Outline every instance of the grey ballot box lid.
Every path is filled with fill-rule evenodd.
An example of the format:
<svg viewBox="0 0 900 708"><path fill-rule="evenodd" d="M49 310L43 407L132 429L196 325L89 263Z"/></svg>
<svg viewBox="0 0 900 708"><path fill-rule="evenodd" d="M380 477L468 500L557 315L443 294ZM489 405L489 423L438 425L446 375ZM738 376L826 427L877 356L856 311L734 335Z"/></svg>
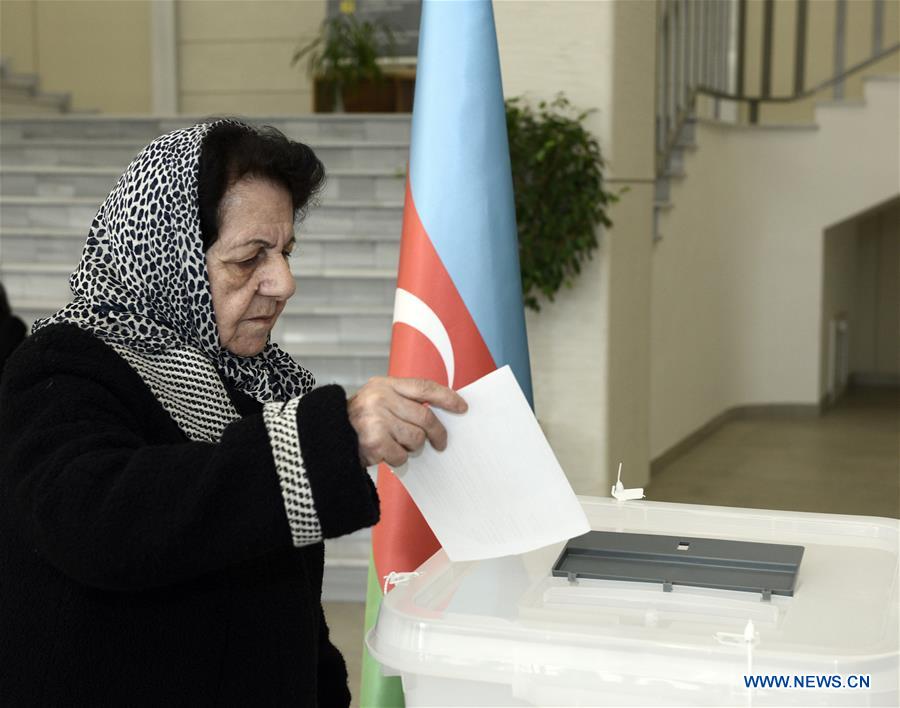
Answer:
<svg viewBox="0 0 900 708"><path fill-rule="evenodd" d="M762 593L762 600L769 600L772 594L792 596L804 550L802 546L690 537L596 531L569 540L554 565L551 574L574 581L580 578L659 583L664 591L671 591L674 585L682 585Z"/></svg>

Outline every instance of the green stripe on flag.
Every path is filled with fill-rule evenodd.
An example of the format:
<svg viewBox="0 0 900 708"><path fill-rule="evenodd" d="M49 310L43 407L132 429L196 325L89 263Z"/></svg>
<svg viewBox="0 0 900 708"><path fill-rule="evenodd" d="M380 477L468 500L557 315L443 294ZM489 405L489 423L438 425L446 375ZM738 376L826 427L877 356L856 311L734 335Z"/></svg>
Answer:
<svg viewBox="0 0 900 708"><path fill-rule="evenodd" d="M363 649L362 678L360 708L404 708L404 700L401 681L398 676L386 677L382 675L380 664L370 655L364 643ZM364 630L365 635L375 625L383 596L383 589L375 567L374 560L370 552Z"/></svg>

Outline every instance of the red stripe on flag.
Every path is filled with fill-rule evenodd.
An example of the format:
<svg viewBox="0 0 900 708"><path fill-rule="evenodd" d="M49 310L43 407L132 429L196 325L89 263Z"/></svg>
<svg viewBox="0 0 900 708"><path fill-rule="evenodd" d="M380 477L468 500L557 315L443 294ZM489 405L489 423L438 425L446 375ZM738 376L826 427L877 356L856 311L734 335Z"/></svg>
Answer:
<svg viewBox="0 0 900 708"><path fill-rule="evenodd" d="M442 322L450 338L455 361L454 388L461 388L496 369L496 365L472 317L438 255L419 218L407 179L406 193L398 277L398 288L408 291L427 304ZM378 491L381 503L381 521L372 529L373 553L376 570L380 579L392 572L406 572L414 570L441 547L430 528L400 482L385 464L378 470ZM389 376L427 378L446 384L446 374L443 362L434 345L422 334L406 324L398 323L393 326L389 371Z"/></svg>
<svg viewBox="0 0 900 708"><path fill-rule="evenodd" d="M419 217L407 179L406 196L397 286L417 296L431 308L442 322L450 337L456 364L454 387L459 389L496 369L494 360L462 298L440 259ZM418 351L406 352L396 341L392 341L389 373L394 376L419 376L415 355ZM439 381L445 382L446 376L441 372Z"/></svg>

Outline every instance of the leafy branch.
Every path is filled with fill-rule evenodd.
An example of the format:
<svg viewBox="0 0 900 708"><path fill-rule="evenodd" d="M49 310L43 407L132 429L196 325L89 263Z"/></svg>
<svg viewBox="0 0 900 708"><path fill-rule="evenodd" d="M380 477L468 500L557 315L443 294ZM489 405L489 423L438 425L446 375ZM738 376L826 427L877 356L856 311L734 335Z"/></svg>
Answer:
<svg viewBox="0 0 900 708"><path fill-rule="evenodd" d="M613 226L606 211L620 196L605 189L603 179L604 161L598 141L582 124L591 111L577 112L561 92L552 102L541 101L534 110L519 97L506 100L506 116L514 189L524 305L536 311L541 310L537 295L544 294L550 301L563 285L571 287L585 260L590 258L598 246L597 229L598 225Z"/></svg>

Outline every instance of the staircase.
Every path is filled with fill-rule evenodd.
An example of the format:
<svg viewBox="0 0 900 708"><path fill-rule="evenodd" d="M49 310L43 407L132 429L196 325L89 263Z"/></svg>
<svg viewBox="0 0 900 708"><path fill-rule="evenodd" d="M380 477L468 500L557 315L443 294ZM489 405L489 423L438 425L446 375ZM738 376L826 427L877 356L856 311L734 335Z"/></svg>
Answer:
<svg viewBox="0 0 900 708"><path fill-rule="evenodd" d="M39 115L56 115L68 112L70 108L70 95L62 93L49 93L41 91L38 76L31 74L18 74L14 72L11 62L7 59L1 59L0 64L0 117L32 116Z"/></svg>
<svg viewBox="0 0 900 708"><path fill-rule="evenodd" d="M666 236L663 224L673 207L672 188L685 178L685 162L696 148L697 121L739 129L766 126L786 130L806 130L814 125L825 107L864 108L867 100L863 88L868 80L895 77L900 69L900 43L894 11L881 0L854 0L855 24L848 19L848 0L816 6L816 23L812 23L810 0L784 0L777 13L775 0L706 0L702 3L683 0L662 0L657 4L656 167L653 241L658 242ZM814 66L828 65L830 74L811 80ZM826 38L821 29L824 20L833 20L833 31ZM866 17L868 37L859 32L859 18ZM777 23L793 22L790 35ZM790 78L791 90L783 88Z"/></svg>
<svg viewBox="0 0 900 708"><path fill-rule="evenodd" d="M275 126L292 138L311 144L326 166L328 182L319 204L297 228L298 254L294 263L297 291L278 323L272 337L315 374L320 383L336 382L353 391L371 376L386 373L409 133L409 117L333 117L257 120ZM0 273L14 309L28 324L60 308L70 297L67 278L79 260L87 229L97 209L125 167L144 145L163 132L192 124L193 119L173 120L91 117L5 118L0 129Z"/></svg>
<svg viewBox="0 0 900 708"><path fill-rule="evenodd" d="M278 322L272 337L315 375L319 384L338 382L351 394L371 376L385 374L387 370L409 139L410 117L329 115L294 118L254 119L253 123L273 125L289 137L310 144L326 166L327 184L318 204L296 228L297 252L292 264L298 288ZM0 120L0 279L6 287L13 311L30 326L34 320L55 312L70 299L68 277L78 263L87 231L96 211L128 163L149 141L166 132L193 124L196 119L118 118L102 116L42 116L11 117ZM364 597L370 538L366 531L328 543L324 597L331 600L360 600Z"/></svg>

